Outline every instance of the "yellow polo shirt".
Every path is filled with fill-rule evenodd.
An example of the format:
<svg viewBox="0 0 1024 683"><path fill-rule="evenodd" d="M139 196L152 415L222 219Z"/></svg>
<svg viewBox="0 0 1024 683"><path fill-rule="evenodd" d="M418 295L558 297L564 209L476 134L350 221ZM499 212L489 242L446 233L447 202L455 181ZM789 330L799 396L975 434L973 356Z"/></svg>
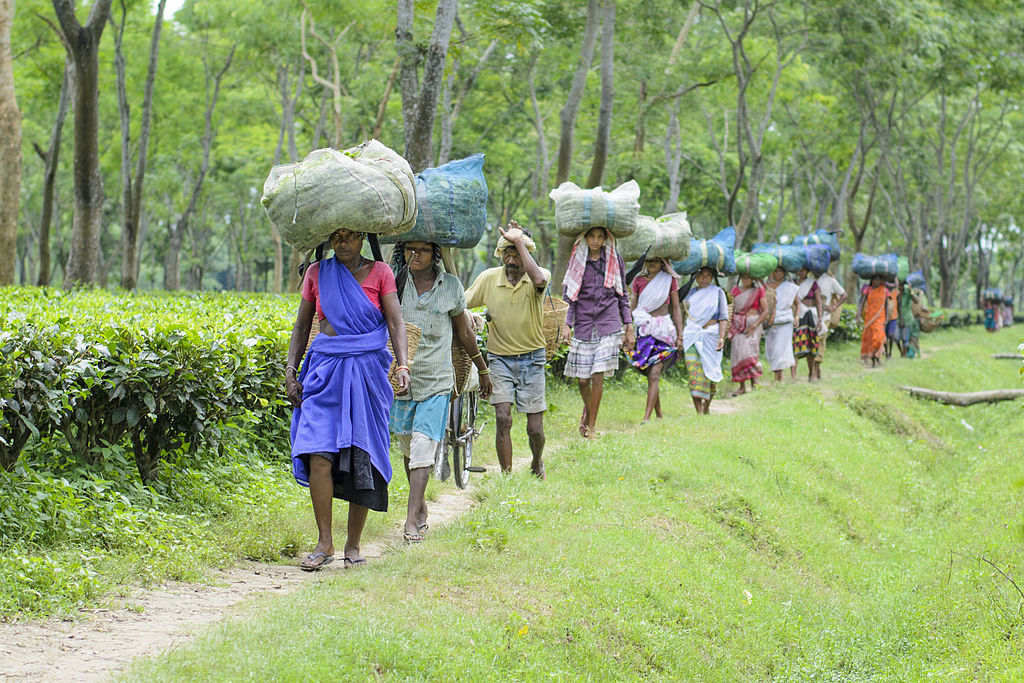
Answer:
<svg viewBox="0 0 1024 683"><path fill-rule="evenodd" d="M538 290L525 272L515 285L509 284L504 265L482 271L466 293L467 308L486 306L492 320L488 324L487 352L505 356L528 353L545 347L542 302L545 294ZM550 271L541 268L546 280L550 283Z"/></svg>

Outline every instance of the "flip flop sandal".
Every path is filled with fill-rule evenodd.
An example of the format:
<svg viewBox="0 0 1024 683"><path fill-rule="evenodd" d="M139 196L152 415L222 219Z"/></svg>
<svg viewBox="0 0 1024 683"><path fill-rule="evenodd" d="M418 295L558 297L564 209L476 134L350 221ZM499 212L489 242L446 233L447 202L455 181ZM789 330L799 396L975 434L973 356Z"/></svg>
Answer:
<svg viewBox="0 0 1024 683"><path fill-rule="evenodd" d="M345 557L343 561L343 566L346 570L359 567L364 566L367 562L366 558L361 557L353 560L347 557Z"/></svg>
<svg viewBox="0 0 1024 683"><path fill-rule="evenodd" d="M404 541L408 544L421 543L424 539L423 534L419 532L413 533L404 532L403 537Z"/></svg>
<svg viewBox="0 0 1024 683"><path fill-rule="evenodd" d="M419 525L417 529L420 534L425 536L427 532L430 528L428 523L424 523Z"/></svg>
<svg viewBox="0 0 1024 683"><path fill-rule="evenodd" d="M303 561L301 561L299 566L302 571L311 572L319 571L325 566L332 563L334 560L334 556L328 556L323 552L310 553ZM323 558L321 562L314 564L311 563L320 558Z"/></svg>

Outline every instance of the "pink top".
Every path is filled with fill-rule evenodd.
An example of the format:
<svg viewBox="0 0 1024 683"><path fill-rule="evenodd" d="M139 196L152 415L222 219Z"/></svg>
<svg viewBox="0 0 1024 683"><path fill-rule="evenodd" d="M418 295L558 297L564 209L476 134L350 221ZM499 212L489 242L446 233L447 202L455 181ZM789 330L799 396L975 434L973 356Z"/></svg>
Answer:
<svg viewBox="0 0 1024 683"><path fill-rule="evenodd" d="M385 262L375 261L371 267L370 272L360 286L367 297L374 306L381 310L381 299L386 295L397 291L395 280L392 270ZM321 308L319 294L319 261L308 266L302 285L301 297L309 302L315 303L316 311L319 320L323 321L326 317Z"/></svg>
<svg viewBox="0 0 1024 683"><path fill-rule="evenodd" d="M765 289L759 286L755 286L756 292L754 296L754 300L751 306L746 310L760 312L762 308L762 303L766 297ZM737 285L732 288L731 294L734 299L744 291Z"/></svg>
<svg viewBox="0 0 1024 683"><path fill-rule="evenodd" d="M641 276L637 276L633 281L631 288L633 293L638 296L649 283L651 279ZM670 292L674 291L678 291L678 281L673 277L670 287Z"/></svg>

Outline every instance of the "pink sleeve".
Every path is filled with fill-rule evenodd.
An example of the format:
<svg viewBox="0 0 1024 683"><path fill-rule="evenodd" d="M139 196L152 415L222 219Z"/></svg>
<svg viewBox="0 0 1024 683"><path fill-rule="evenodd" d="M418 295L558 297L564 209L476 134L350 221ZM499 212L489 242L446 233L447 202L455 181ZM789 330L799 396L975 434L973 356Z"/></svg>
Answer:
<svg viewBox="0 0 1024 683"><path fill-rule="evenodd" d="M379 289L381 298L388 294L397 292L397 286L395 280L394 274L390 267L384 262L377 262L375 267L380 273L380 285Z"/></svg>
<svg viewBox="0 0 1024 683"><path fill-rule="evenodd" d="M640 283L641 277L635 277L631 285L631 290L635 296L639 296L641 290Z"/></svg>
<svg viewBox="0 0 1024 683"><path fill-rule="evenodd" d="M319 262L314 262L307 267L303 281L301 291L301 297L308 302L314 303L318 302L318 270Z"/></svg>
<svg viewBox="0 0 1024 683"><path fill-rule="evenodd" d="M678 291L679 287L678 279L673 277L672 280L670 287L670 292L674 291Z"/></svg>

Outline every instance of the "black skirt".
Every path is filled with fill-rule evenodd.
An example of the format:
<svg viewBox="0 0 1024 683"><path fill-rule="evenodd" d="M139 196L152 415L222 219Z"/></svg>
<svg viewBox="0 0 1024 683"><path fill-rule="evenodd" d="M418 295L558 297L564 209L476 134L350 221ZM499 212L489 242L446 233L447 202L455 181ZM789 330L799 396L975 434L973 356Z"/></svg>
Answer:
<svg viewBox="0 0 1024 683"><path fill-rule="evenodd" d="M332 453L321 452L302 456L309 472L309 460L311 456L324 457L332 463L333 497L380 512L386 512L388 507L388 483L372 464L368 452L352 445L338 452Z"/></svg>

